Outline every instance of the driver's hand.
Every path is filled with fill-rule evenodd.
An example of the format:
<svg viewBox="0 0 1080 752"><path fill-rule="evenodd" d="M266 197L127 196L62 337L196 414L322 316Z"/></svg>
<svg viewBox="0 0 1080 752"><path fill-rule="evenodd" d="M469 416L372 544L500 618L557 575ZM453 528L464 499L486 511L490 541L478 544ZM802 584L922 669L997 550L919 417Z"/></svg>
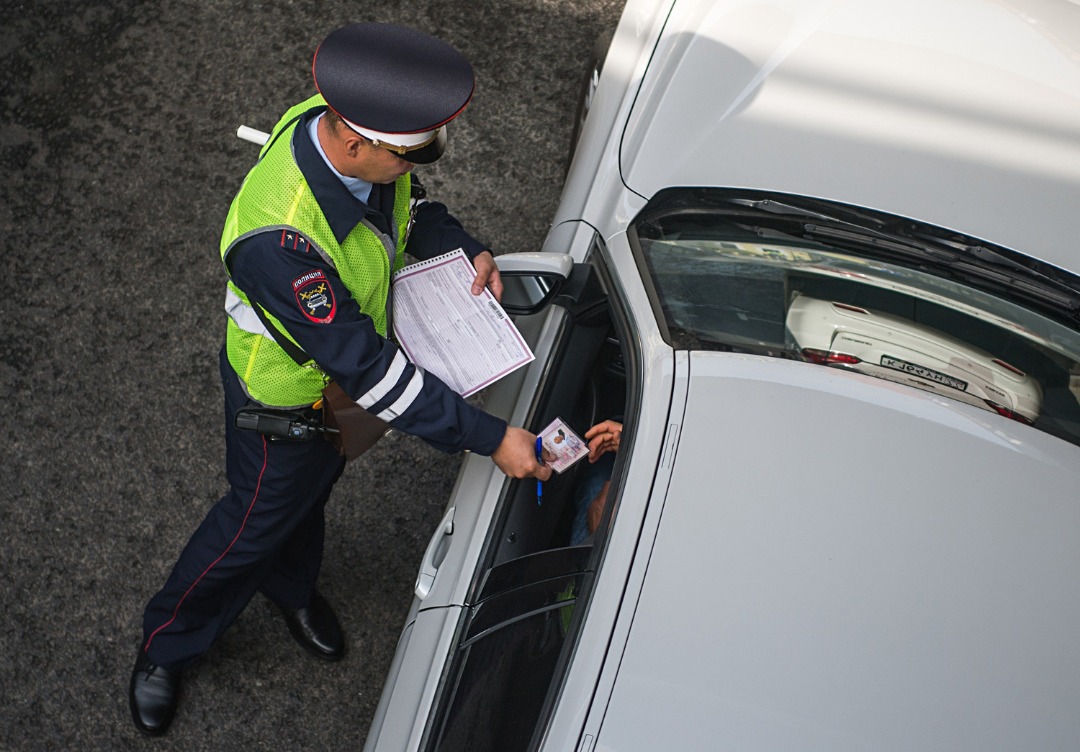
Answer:
<svg viewBox="0 0 1080 752"><path fill-rule="evenodd" d="M604 453L617 451L620 444L623 425L619 421L606 420L591 427L586 433L584 438L588 442L589 450L589 463L595 463Z"/></svg>

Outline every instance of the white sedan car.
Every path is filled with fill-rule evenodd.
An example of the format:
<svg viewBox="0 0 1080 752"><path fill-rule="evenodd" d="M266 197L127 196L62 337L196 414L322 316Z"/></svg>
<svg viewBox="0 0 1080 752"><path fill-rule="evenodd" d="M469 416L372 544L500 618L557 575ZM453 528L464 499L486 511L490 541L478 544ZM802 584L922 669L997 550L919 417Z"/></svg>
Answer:
<svg viewBox="0 0 1080 752"><path fill-rule="evenodd" d="M508 282L506 301L538 359L486 391L485 407L537 432L558 416L579 434L606 418L625 426L613 465L583 461L544 484L541 504L533 481L507 481L485 457L469 456L424 557L414 598L367 742L366 750L653 752L672 750L1080 750L1080 278L1080 5L1064 0L770 0L629 0L607 51L594 60L560 209L540 253L499 258ZM934 363L888 354L941 377L999 386L998 409L963 398L957 382L938 390L876 371L828 367L830 347L799 342L820 329L797 321L810 300L873 313L897 341L935 340ZM580 529L581 512L603 480L611 480L599 524Z"/></svg>
<svg viewBox="0 0 1080 752"><path fill-rule="evenodd" d="M823 300L799 294L792 299L787 311L786 326L798 351L812 362L853 370L942 394L1031 424L1038 418L1041 402L1039 382L1016 367L961 340L905 318L836 301Z"/></svg>

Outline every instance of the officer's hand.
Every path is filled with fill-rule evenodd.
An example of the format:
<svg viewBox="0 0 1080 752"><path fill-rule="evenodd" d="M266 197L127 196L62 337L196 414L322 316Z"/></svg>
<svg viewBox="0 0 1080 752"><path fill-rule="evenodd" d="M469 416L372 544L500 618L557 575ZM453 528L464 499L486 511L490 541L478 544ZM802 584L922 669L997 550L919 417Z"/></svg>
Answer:
<svg viewBox="0 0 1080 752"><path fill-rule="evenodd" d="M537 436L519 427L508 426L502 441L491 457L500 470L510 477L516 478L535 477L543 481L549 480L553 468L537 461L535 453ZM544 455L546 461L553 458L546 449Z"/></svg>
<svg viewBox="0 0 1080 752"><path fill-rule="evenodd" d="M485 287L489 288L494 297L500 302L503 291L503 286L498 268L491 251L484 251L472 261L477 274L472 285L472 295L480 295Z"/></svg>

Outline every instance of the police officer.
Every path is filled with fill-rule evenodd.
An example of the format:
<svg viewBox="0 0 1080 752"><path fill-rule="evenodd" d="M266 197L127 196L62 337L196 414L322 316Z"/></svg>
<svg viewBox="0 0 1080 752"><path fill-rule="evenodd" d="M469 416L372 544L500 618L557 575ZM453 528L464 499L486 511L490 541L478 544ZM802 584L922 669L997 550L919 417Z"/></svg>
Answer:
<svg viewBox="0 0 1080 752"><path fill-rule="evenodd" d="M337 617L315 587L323 552L324 506L346 460L327 440L285 441L235 427L236 412L248 406L310 412L331 379L368 412L448 453L467 449L490 457L509 476L549 478L552 470L534 457L535 435L471 406L438 379L414 365L388 337L390 275L403 265L405 253L422 260L461 247L475 266L474 295L487 287L499 298L503 289L491 252L464 230L441 203L425 200L412 168L438 159L446 147L446 124L460 114L472 96L474 81L471 65L450 45L415 30L388 24L350 24L331 33L314 53L313 74L318 94L284 113L229 209L220 248L228 274L226 343L219 360L225 395L228 492L215 504L183 550L164 586L145 606L142 639L128 690L135 725L150 736L165 733L175 713L183 669L204 654L259 591L280 609L291 635L307 650L321 659L340 660L346 646Z"/></svg>

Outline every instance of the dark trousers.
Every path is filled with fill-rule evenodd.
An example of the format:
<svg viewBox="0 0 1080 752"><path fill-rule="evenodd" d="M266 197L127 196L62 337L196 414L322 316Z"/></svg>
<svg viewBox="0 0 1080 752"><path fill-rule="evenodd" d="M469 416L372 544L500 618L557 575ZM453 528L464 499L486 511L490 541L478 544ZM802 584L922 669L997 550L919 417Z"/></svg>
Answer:
<svg viewBox="0 0 1080 752"><path fill-rule="evenodd" d="M212 507L183 550L163 588L149 602L143 615L144 647L153 663L173 669L181 668L205 654L217 638L233 623L257 590L285 608L300 608L310 604L322 559L324 536L324 507L333 486L344 468L344 460L329 442L319 438L301 442L272 441L258 433L234 428L236 410L251 405L222 349L220 361L225 398L226 468L230 490Z"/></svg>

